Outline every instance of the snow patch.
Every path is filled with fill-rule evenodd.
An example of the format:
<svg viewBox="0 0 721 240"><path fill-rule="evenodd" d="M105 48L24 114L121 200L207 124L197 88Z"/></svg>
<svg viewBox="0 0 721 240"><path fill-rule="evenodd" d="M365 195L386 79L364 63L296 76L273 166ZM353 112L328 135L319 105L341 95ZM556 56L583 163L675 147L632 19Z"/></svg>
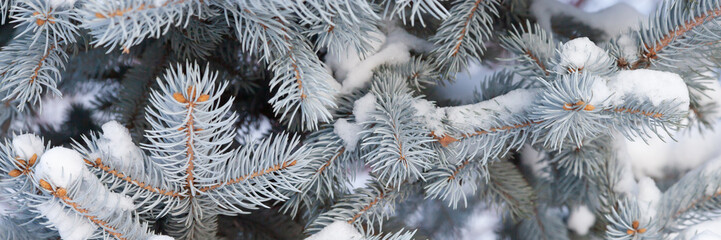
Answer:
<svg viewBox="0 0 721 240"><path fill-rule="evenodd" d="M707 221L689 227L685 229L680 233L676 237L675 234L671 234L669 239L688 240L721 240L721 222L721 218L718 218Z"/></svg>
<svg viewBox="0 0 721 240"><path fill-rule="evenodd" d="M19 158L27 160L31 158L35 153L39 157L41 157L45 149L45 146L41 138L33 134L22 134L24 135L15 136L12 141L13 148L15 152Z"/></svg>
<svg viewBox="0 0 721 240"><path fill-rule="evenodd" d="M505 94L476 104L452 107L445 108L446 116L451 126L457 127L460 131L472 132L479 128L491 128L488 123L495 122L496 116L492 113L505 112L518 113L526 111L529 106L535 101L537 95L536 91L525 89L517 89ZM505 114L501 116L507 116L510 114ZM500 119L503 120L510 120L508 119Z"/></svg>
<svg viewBox="0 0 721 240"><path fill-rule="evenodd" d="M717 156L713 159L708 161L708 163L704 166L703 175L707 176L720 175L721 165L721 157Z"/></svg>
<svg viewBox="0 0 721 240"><path fill-rule="evenodd" d="M163 235L153 235L155 236L151 236L148 240L174 240L174 238L169 236Z"/></svg>
<svg viewBox="0 0 721 240"><path fill-rule="evenodd" d="M624 144L620 141L613 141L613 148L616 152L617 158L616 164L618 164L617 168L621 168L621 174L613 189L617 193L629 195L636 195L638 188L637 183L635 180L632 168L631 162L626 159L630 158L628 151L628 146ZM624 137L620 133L616 133L613 139L623 139Z"/></svg>
<svg viewBox="0 0 721 240"><path fill-rule="evenodd" d="M359 240L363 238L363 237L353 226L348 223L344 221L337 221L328 225L317 233L310 236L305 240Z"/></svg>
<svg viewBox="0 0 721 240"><path fill-rule="evenodd" d="M590 228L595 222L595 217L593 213L589 210L587 206L583 205L579 205L572 210L569 216L567 224L569 228L578 234L582 236L588 234Z"/></svg>
<svg viewBox="0 0 721 240"><path fill-rule="evenodd" d="M354 102L353 114L357 123L362 123L373 119L371 115L370 117L370 113L375 110L376 104L376 96L371 93L367 93L367 94Z"/></svg>
<svg viewBox="0 0 721 240"><path fill-rule="evenodd" d="M54 187L62 187L68 190L73 182L85 180L91 182L96 185L95 189L99 189L98 196L105 196L103 203L108 209L119 208L126 210L134 210L135 208L132 199L122 194L111 192L106 188L102 184L85 166L83 158L77 151L61 147L56 147L49 150L41 157L39 162L36 167L36 176L40 179L46 180Z"/></svg>
<svg viewBox="0 0 721 240"><path fill-rule="evenodd" d="M441 108L437 108L434 103L424 99L418 99L413 102L413 106L416 110L414 116L420 118L425 125L437 136L443 136L445 133L441 120L445 117L445 110Z"/></svg>
<svg viewBox="0 0 721 240"><path fill-rule="evenodd" d="M568 70L565 68L575 68L582 69L595 63L604 62L610 62L610 59L607 53L586 37L581 37L568 41L561 46L559 51L560 57L560 62L558 66L557 72L564 72Z"/></svg>
<svg viewBox="0 0 721 240"><path fill-rule="evenodd" d="M645 100L651 102L654 106L658 106L664 101L668 102L673 101L678 105L677 111L688 111L689 101L688 89L682 78L678 74L669 72L658 71L642 69L630 70L619 71L617 75L608 81L608 86L616 92L619 96L624 98L632 96L639 96Z"/></svg>
<svg viewBox="0 0 721 240"><path fill-rule="evenodd" d="M657 138L648 139L646 143L640 139L634 139L630 140L622 137L615 140L627 146L628 157L620 160L632 163L634 175L639 178L645 176L657 178L663 178L667 170L682 172L688 171L721 154L721 148L716 147L721 143L721 130L716 122L714 129L705 129L703 133L694 130L690 131L673 132L673 138L677 141L663 141Z"/></svg>
<svg viewBox="0 0 721 240"><path fill-rule="evenodd" d="M469 217L465 225L461 230L461 239L466 240L488 240L499 239L496 233L499 227L501 219L498 212L492 209L477 207L473 214Z"/></svg>
<svg viewBox="0 0 721 240"><path fill-rule="evenodd" d="M76 214L73 212L66 212L63 207L58 201L54 199L36 206L36 207L43 216L47 218L50 223L57 229L62 239L69 240L83 240L88 239L92 236L96 229L96 228L88 219Z"/></svg>
<svg viewBox="0 0 721 240"><path fill-rule="evenodd" d="M142 151L135 145L129 132L124 126L115 121L111 121L102 125L102 129L103 133L101 137L97 142L99 150L109 155L110 159L114 164L114 165L121 169L128 169L134 165L133 163L143 162L143 158Z"/></svg>
<svg viewBox="0 0 721 240"><path fill-rule="evenodd" d="M719 240L721 239L721 235L719 235L710 231L706 230L708 231L701 232L701 233L694 236L691 240Z"/></svg>
<svg viewBox="0 0 721 240"><path fill-rule="evenodd" d="M72 7L76 1L77 0L48 0L49 3L52 8L57 8L65 6L70 6Z"/></svg>
<svg viewBox="0 0 721 240"><path fill-rule="evenodd" d="M639 51L637 42L634 35L627 34L623 34L618 38L616 42L618 46L620 51L621 57L625 58L627 61L631 59L636 59Z"/></svg>
<svg viewBox="0 0 721 240"><path fill-rule="evenodd" d="M161 7L169 0L153 0L153 4L157 9L157 7Z"/></svg>
<svg viewBox="0 0 721 240"><path fill-rule="evenodd" d="M346 77L343 81L343 85L341 89L342 93L349 93L358 88L365 86L372 78L374 69L384 64L401 64L410 61L410 55L408 46L401 42L393 42L387 44L384 48L375 54L367 58L350 70Z"/></svg>
<svg viewBox="0 0 721 240"><path fill-rule="evenodd" d="M54 186L68 188L73 181L84 176L85 171L87 171L84 165L85 164L80 154L74 150L62 147L56 147L49 150L43 154L36 166L36 174L39 179L44 179L50 182Z"/></svg>
<svg viewBox="0 0 721 240"><path fill-rule="evenodd" d="M651 218L656 217L656 210L662 194L656 185L653 179L646 177L642 177L638 182L638 191L637 200L641 210L643 216L647 216Z"/></svg>
<svg viewBox="0 0 721 240"><path fill-rule="evenodd" d="M606 101L612 99L612 97L617 95L607 86L607 80L600 78L596 78L596 79L591 86L591 90L592 98L589 103L593 105L601 105Z"/></svg>
<svg viewBox="0 0 721 240"><path fill-rule="evenodd" d="M374 36L378 33L373 33L374 37L380 41L372 44L375 53L362 60L358 53L350 47L347 52L338 56L331 53L326 56L326 63L333 72L335 77L342 82L341 93L349 93L358 88L365 86L372 78L374 69L385 64L402 64L410 61L410 51L412 50L424 52L432 49L432 45L426 41L408 33L401 28L390 25L386 35Z"/></svg>
<svg viewBox="0 0 721 240"><path fill-rule="evenodd" d="M345 118L339 118L334 124L334 131L343 141L345 145L345 149L350 152L356 151L355 150L359 140L359 133L364 128L360 124L348 122Z"/></svg>
<svg viewBox="0 0 721 240"><path fill-rule="evenodd" d="M326 66L332 71L335 78L341 80L345 78L349 72L354 68L362 61L362 57L356 52L355 48L347 48L347 52L340 52L340 55L336 55L336 51L331 51L326 55L325 60ZM376 31L371 31L369 38L376 40L370 42L372 51L373 54L378 51L386 40L386 35L380 32Z"/></svg>

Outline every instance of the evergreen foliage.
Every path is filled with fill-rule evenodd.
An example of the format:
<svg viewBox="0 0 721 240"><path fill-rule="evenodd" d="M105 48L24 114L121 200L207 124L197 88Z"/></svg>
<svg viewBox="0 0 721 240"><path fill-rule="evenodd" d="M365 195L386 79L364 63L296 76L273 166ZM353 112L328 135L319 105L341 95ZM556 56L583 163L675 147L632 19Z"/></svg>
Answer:
<svg viewBox="0 0 721 240"><path fill-rule="evenodd" d="M574 15L554 14L551 29L544 28L531 8L543 0L305 0L0 0L0 132L7 138L0 146L0 239L218 239L298 239L328 231L331 225L351 226L365 239L395 240L459 238L459 230L476 209L492 209L504 218L496 234L512 239L672 239L692 225L721 217L721 166L718 159L698 167L658 190L652 180L634 179L617 143L625 139L674 141L675 135L692 125L705 132L719 119L710 93L721 63L721 0L663 0L646 22L617 34L594 28L580 28ZM434 89L454 81L472 65L489 63L506 67L486 77L465 104L439 99ZM52 111L57 102L94 94L93 102L72 105L72 114L61 127L42 125L43 111ZM570 219L581 205L596 220L582 233ZM659 191L657 200L640 193L649 189ZM451 221L427 225L442 214ZM267 131L250 134L265 123Z"/></svg>

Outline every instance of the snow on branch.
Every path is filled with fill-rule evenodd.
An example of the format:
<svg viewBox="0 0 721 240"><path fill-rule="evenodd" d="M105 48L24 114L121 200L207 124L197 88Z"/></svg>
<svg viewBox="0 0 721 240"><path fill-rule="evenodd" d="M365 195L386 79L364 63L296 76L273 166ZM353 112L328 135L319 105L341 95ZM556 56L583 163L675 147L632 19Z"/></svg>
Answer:
<svg viewBox="0 0 721 240"><path fill-rule="evenodd" d="M111 192L101 184L100 180L91 174L85 166L81 156L76 151L60 147L56 147L45 152L42 156L36 168L36 185L54 198L38 205L37 209L42 215L46 216L53 226L59 230L61 237L69 239L83 239L98 236L111 236L121 239L127 239L148 238L153 235L148 229L147 223L141 224L133 212L136 208L131 199L125 195Z"/></svg>
<svg viewBox="0 0 721 240"><path fill-rule="evenodd" d="M180 199L187 197L187 192L183 190L179 184L167 180L163 175L162 167L155 162L148 160L141 150L133 143L129 131L116 122L112 121L102 125L103 133L99 135L93 134L83 137L84 144L75 143L75 149L80 152L86 165L103 183L107 187L116 192L122 192L137 199L144 199L137 210L140 214L156 210L156 206L164 206L158 215L162 216L178 204Z"/></svg>

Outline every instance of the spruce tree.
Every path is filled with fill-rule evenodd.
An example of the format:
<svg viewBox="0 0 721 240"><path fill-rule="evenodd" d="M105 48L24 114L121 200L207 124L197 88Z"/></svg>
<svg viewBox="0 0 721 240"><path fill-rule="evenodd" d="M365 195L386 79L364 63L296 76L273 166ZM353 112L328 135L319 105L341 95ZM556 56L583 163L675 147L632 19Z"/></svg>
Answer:
<svg viewBox="0 0 721 240"><path fill-rule="evenodd" d="M663 0L645 20L624 21L623 7L611 7L607 12L587 13L552 0L21 0L0 0L0 132L5 140L0 143L0 239L360 239L458 239L460 230L478 210L489 209L500 216L501 225L492 231L503 239L673 239L694 236L689 227L721 216L721 158L674 177L661 179L635 178L619 141L676 141L675 137L690 131L710 132L719 116L713 94L721 63L721 0ZM473 98L452 100L453 96L439 96L437 89L454 82L473 65L504 66L482 80ZM68 113L59 124L46 124L57 111Z"/></svg>

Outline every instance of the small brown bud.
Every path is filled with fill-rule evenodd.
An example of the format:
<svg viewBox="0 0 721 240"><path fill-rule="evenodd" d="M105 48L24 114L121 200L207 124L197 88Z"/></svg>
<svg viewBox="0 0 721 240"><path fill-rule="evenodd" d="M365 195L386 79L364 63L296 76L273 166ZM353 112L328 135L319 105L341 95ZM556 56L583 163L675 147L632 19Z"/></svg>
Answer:
<svg viewBox="0 0 721 240"><path fill-rule="evenodd" d="M38 181L40 182L39 183L40 187L41 187L47 190L52 190L52 186L46 181L42 179Z"/></svg>
<svg viewBox="0 0 721 240"><path fill-rule="evenodd" d="M197 101L198 102L203 102L209 100L210 96L206 94L201 94Z"/></svg>
<svg viewBox="0 0 721 240"><path fill-rule="evenodd" d="M23 173L19 170L17 169L15 169L11 171L10 170L9 175L12 177L16 177L22 174Z"/></svg>
<svg viewBox="0 0 721 240"><path fill-rule="evenodd" d="M181 93L176 92L176 93L173 94L173 98L180 103L187 103L187 101Z"/></svg>
<svg viewBox="0 0 721 240"><path fill-rule="evenodd" d="M37 154L33 154L31 158L29 160L29 165L27 166L32 166L36 163L38 155L37 157Z"/></svg>

